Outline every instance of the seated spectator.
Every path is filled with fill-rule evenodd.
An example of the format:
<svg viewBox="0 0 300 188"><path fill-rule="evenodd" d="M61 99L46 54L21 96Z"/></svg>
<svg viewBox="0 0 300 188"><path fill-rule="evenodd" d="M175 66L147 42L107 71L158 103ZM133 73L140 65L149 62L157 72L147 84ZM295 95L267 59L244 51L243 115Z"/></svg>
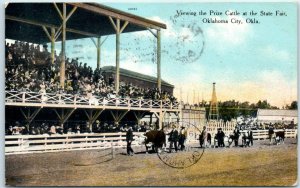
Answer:
<svg viewBox="0 0 300 188"><path fill-rule="evenodd" d="M49 133L50 135L55 134L56 134L56 128L53 124L50 128Z"/></svg>
<svg viewBox="0 0 300 188"><path fill-rule="evenodd" d="M65 133L64 132L63 128L60 126L56 126L56 133L61 134Z"/></svg>
<svg viewBox="0 0 300 188"><path fill-rule="evenodd" d="M13 127L11 126L9 126L6 132L6 135L13 135Z"/></svg>

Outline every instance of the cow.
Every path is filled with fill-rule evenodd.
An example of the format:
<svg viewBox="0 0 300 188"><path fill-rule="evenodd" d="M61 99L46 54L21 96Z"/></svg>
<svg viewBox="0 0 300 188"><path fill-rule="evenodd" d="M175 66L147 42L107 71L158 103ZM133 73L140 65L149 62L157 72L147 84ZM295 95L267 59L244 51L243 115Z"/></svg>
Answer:
<svg viewBox="0 0 300 188"><path fill-rule="evenodd" d="M242 146L245 147L250 147L250 137L248 133L249 132L244 132L242 138Z"/></svg>
<svg viewBox="0 0 300 188"><path fill-rule="evenodd" d="M228 135L225 135L224 140L225 148L226 146L226 143L228 143L228 146L227 147L230 147L234 140L234 135L230 135L232 134Z"/></svg>
<svg viewBox="0 0 300 188"><path fill-rule="evenodd" d="M156 152L158 152L158 149L160 149L164 146L162 145L166 145L166 134L161 130L153 130L149 131L144 134L145 138L144 142L146 149L147 154L148 152L148 146L146 146L150 143L152 143L152 149Z"/></svg>
<svg viewBox="0 0 300 188"><path fill-rule="evenodd" d="M285 135L285 131L277 131L279 132L275 132L275 142L277 145L281 143L285 144L284 143Z"/></svg>

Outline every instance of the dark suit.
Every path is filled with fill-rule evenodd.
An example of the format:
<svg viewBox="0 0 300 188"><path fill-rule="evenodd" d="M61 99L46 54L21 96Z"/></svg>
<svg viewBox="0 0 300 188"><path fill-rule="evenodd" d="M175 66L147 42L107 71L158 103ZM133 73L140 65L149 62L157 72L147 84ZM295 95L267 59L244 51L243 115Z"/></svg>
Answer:
<svg viewBox="0 0 300 188"><path fill-rule="evenodd" d="M253 134L252 130L249 130L248 133L249 143L250 141L251 146L253 146Z"/></svg>
<svg viewBox="0 0 300 188"><path fill-rule="evenodd" d="M218 147L225 147L224 140L225 135L223 131L218 131L217 136L216 134L218 142Z"/></svg>
<svg viewBox="0 0 300 188"><path fill-rule="evenodd" d="M170 153L174 144L175 149L176 153L178 149L177 147L178 137L178 131L175 129L174 129L168 134L170 135L169 140L170 142L169 151Z"/></svg>
<svg viewBox="0 0 300 188"><path fill-rule="evenodd" d="M238 142L240 134L240 131L237 129L235 129L233 133L234 133L234 138L235 146L238 146Z"/></svg>
<svg viewBox="0 0 300 188"><path fill-rule="evenodd" d="M129 155L134 153L133 149L131 148L131 144L133 140L133 133L131 128L129 129L128 130L126 134L127 149L127 154Z"/></svg>

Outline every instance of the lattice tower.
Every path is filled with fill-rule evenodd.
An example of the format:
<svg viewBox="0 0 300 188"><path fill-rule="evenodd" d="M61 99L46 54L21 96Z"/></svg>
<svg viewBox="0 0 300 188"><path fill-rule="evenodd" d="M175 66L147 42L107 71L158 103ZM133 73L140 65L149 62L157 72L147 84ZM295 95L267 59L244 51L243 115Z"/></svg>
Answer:
<svg viewBox="0 0 300 188"><path fill-rule="evenodd" d="M209 115L208 119L209 121L214 120L218 121L219 120L219 116L218 103L216 94L215 83L216 85L215 81L213 84L213 88L212 97L210 105Z"/></svg>

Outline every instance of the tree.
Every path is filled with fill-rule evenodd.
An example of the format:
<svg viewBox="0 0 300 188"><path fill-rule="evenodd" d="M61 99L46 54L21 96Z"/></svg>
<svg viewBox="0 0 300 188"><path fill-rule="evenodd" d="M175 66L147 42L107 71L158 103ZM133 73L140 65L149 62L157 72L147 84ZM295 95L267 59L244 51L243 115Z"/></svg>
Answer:
<svg viewBox="0 0 300 188"><path fill-rule="evenodd" d="M286 105L285 109L296 110L297 108L297 101L291 101L293 102L289 105Z"/></svg>

